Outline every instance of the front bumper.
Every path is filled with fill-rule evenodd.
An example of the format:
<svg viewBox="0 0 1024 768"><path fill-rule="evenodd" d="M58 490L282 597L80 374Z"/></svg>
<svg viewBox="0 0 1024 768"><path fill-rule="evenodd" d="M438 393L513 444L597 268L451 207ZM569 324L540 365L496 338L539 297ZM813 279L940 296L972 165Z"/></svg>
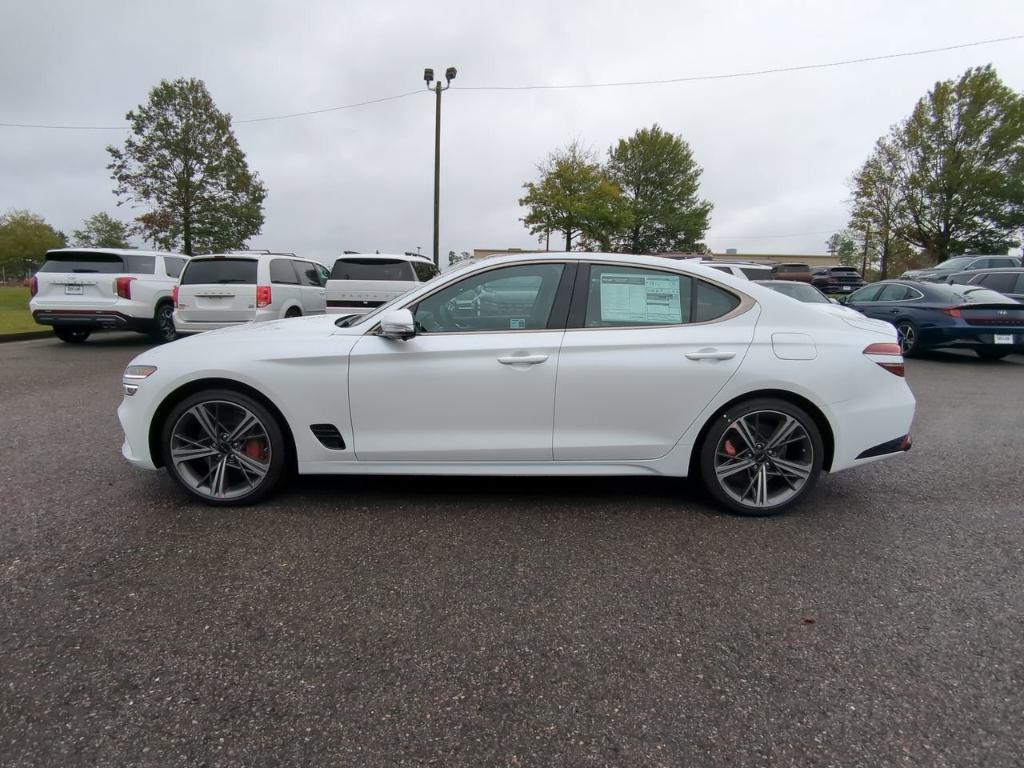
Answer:
<svg viewBox="0 0 1024 768"><path fill-rule="evenodd" d="M125 396L117 410L118 418L124 434L124 438L121 451L124 458L136 467L151 470L157 469L150 452L148 428L152 414L148 412L148 404L145 394L140 398L144 388L140 387L139 392L131 396Z"/></svg>

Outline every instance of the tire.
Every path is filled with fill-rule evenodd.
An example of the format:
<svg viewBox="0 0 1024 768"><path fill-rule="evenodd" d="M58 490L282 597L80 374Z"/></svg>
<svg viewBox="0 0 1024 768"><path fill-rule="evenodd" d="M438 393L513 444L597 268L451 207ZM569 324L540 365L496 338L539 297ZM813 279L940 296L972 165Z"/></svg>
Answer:
<svg viewBox="0 0 1024 768"><path fill-rule="evenodd" d="M980 359L988 361L997 361L1002 359L1011 354L1010 350L995 349L987 347L978 347L973 350Z"/></svg>
<svg viewBox="0 0 1024 768"><path fill-rule="evenodd" d="M173 408L161 428L161 448L165 467L172 478L192 498L213 506L233 506L253 504L268 496L279 486L288 465L289 447L282 428L277 419L265 406L250 396L232 390L212 389L191 395ZM236 428L243 428L239 439L232 440L229 433ZM246 428L242 422L255 419L255 424Z"/></svg>
<svg viewBox="0 0 1024 768"><path fill-rule="evenodd" d="M897 331L899 343L904 357L909 357L921 351L920 338L920 333L918 327L912 321L906 320L899 320L895 325Z"/></svg>
<svg viewBox="0 0 1024 768"><path fill-rule="evenodd" d="M812 417L802 409L786 401L772 398L759 398L738 403L717 416L699 448L701 478L709 494L718 505L730 511L748 516L766 516L778 514L800 502L815 486L823 464L824 447L820 432ZM779 441L779 448L770 448L773 440Z"/></svg>
<svg viewBox="0 0 1024 768"><path fill-rule="evenodd" d="M92 333L91 329L78 326L54 326L53 329L55 335L62 341L66 343L75 344L84 343Z"/></svg>
<svg viewBox="0 0 1024 768"><path fill-rule="evenodd" d="M153 327L149 334L153 340L159 343L167 343L174 340L177 336L173 321L174 305L168 302L163 302L157 306L153 321Z"/></svg>
<svg viewBox="0 0 1024 768"><path fill-rule="evenodd" d="M286 312L284 316L285 319L293 318L302 316L302 312L299 308L295 307L290 307Z"/></svg>

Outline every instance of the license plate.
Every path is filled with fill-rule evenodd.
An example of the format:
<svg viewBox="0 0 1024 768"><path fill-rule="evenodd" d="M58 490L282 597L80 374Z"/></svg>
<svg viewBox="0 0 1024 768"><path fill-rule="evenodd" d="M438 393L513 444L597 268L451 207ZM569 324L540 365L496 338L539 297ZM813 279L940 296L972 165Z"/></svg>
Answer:
<svg viewBox="0 0 1024 768"><path fill-rule="evenodd" d="M841 289L842 291L847 292L851 291L851 286L842 286Z"/></svg>
<svg viewBox="0 0 1024 768"><path fill-rule="evenodd" d="M1013 344L1013 334L994 334L994 344Z"/></svg>
<svg viewBox="0 0 1024 768"><path fill-rule="evenodd" d="M84 291L84 287L81 285L65 285L65 293L68 295L82 295Z"/></svg>

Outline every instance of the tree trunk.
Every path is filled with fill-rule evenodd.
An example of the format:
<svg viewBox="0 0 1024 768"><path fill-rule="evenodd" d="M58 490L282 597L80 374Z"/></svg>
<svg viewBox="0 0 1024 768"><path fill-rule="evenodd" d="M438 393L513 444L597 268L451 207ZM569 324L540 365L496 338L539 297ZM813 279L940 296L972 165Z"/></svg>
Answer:
<svg viewBox="0 0 1024 768"><path fill-rule="evenodd" d="M567 252L571 251L572 239L572 230L567 228L564 232L565 242L565 248Z"/></svg>
<svg viewBox="0 0 1024 768"><path fill-rule="evenodd" d="M193 256L192 247L191 216L191 209L186 206L183 210L182 219L183 249L186 255Z"/></svg>

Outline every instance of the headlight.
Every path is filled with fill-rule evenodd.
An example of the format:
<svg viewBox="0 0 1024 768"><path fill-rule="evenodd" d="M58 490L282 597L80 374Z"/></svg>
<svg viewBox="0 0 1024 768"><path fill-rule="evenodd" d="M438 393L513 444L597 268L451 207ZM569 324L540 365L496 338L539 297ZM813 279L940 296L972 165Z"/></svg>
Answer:
<svg viewBox="0 0 1024 768"><path fill-rule="evenodd" d="M126 368L123 377L123 391L126 396L134 395L139 390L139 383L129 383L143 380L153 374L157 370L156 366L142 365L131 365Z"/></svg>

